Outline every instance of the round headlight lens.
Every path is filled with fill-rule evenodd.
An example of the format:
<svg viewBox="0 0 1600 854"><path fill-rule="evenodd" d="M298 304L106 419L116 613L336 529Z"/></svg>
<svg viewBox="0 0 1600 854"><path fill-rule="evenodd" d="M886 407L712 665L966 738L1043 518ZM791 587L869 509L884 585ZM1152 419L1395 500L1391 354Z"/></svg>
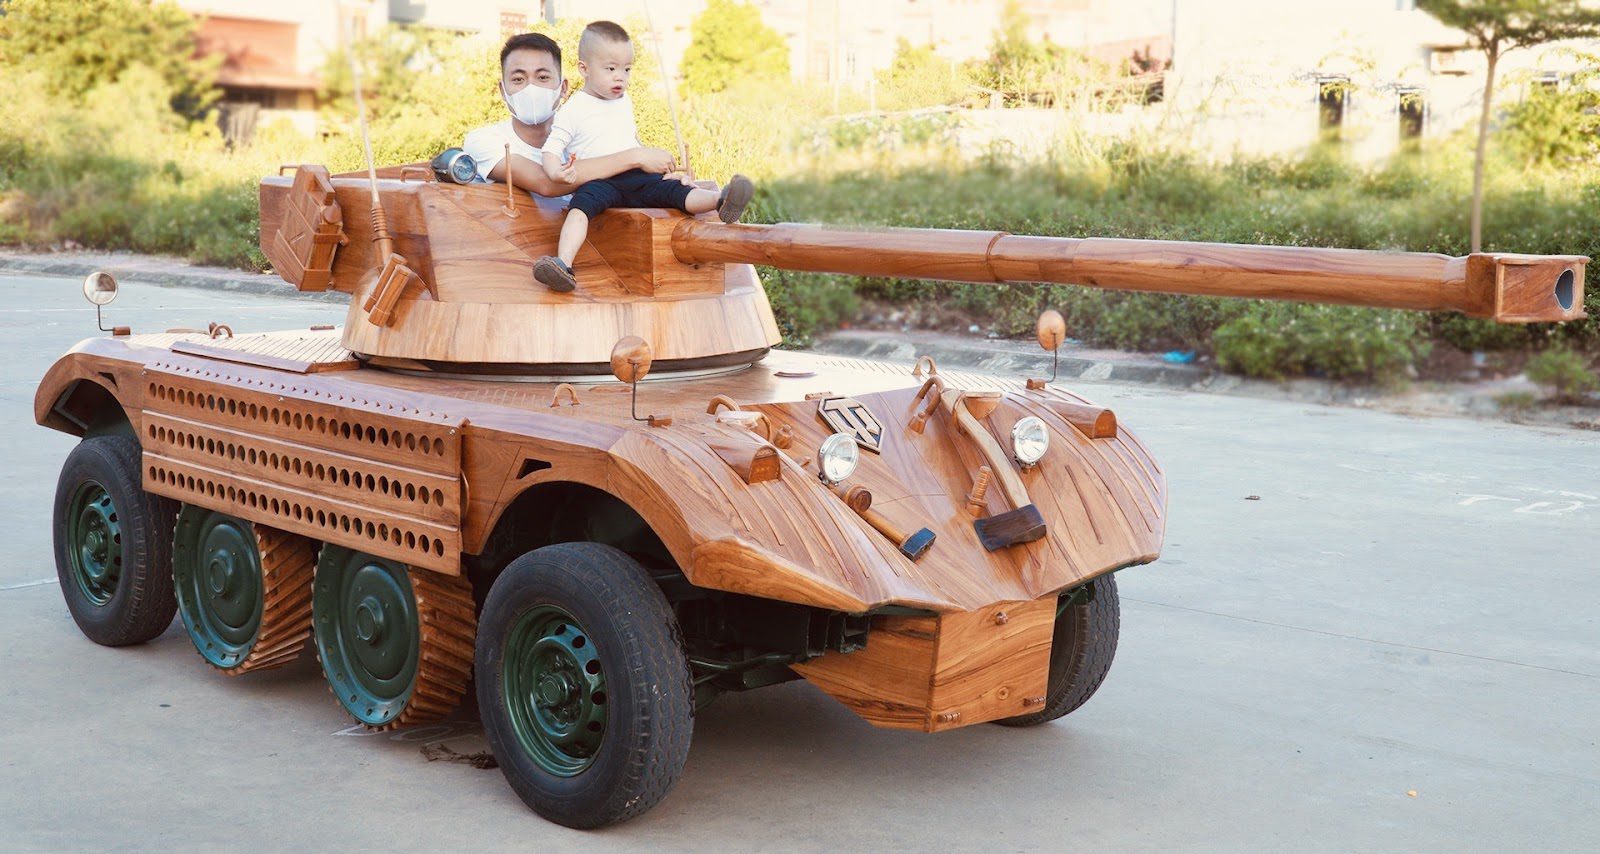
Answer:
<svg viewBox="0 0 1600 854"><path fill-rule="evenodd" d="M826 484L836 484L849 477L855 471L859 458L859 453L855 440L850 436L842 434L833 434L823 441L817 455L819 476Z"/></svg>
<svg viewBox="0 0 1600 854"><path fill-rule="evenodd" d="M461 184L473 183L476 179L476 165L474 159L459 148L450 148L435 157L431 165L439 181Z"/></svg>
<svg viewBox="0 0 1600 854"><path fill-rule="evenodd" d="M1037 463L1047 451L1049 446L1049 432L1042 420L1032 415L1018 421L1012 431L1012 437L1014 456L1018 463L1027 466Z"/></svg>

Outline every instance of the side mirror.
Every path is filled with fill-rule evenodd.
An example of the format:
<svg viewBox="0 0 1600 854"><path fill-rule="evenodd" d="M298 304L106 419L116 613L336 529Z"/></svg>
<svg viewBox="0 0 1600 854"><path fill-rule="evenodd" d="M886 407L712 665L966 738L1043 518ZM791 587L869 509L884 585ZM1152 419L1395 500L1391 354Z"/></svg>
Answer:
<svg viewBox="0 0 1600 854"><path fill-rule="evenodd" d="M1025 386L1031 390L1042 390L1056 378L1059 362L1059 348L1064 344L1066 337L1066 324L1062 315L1054 310L1045 310L1040 316L1037 322L1036 331L1037 340L1041 347L1052 354L1052 372L1049 380L1028 379Z"/></svg>
<svg viewBox="0 0 1600 854"><path fill-rule="evenodd" d="M1066 333L1066 324L1062 315L1054 310L1047 310L1041 314L1037 322L1036 333L1040 346L1047 351L1053 352L1060 348L1065 341Z"/></svg>
<svg viewBox="0 0 1600 854"><path fill-rule="evenodd" d="M648 342L637 336L626 336L618 341L609 357L612 374L620 381L631 385L644 379L650 370L653 358L652 350Z"/></svg>
<svg viewBox="0 0 1600 854"><path fill-rule="evenodd" d="M651 415L641 419L637 414L637 385L649 372L653 357L651 348L647 341L637 336L625 336L615 345L610 357L610 364L613 376L631 387L630 411L634 421L646 421L652 427L671 426L672 417Z"/></svg>
<svg viewBox="0 0 1600 854"><path fill-rule="evenodd" d="M103 306L113 301L118 296L118 284L110 274L103 271L94 271L84 280L83 289L83 294L88 301L97 306Z"/></svg>

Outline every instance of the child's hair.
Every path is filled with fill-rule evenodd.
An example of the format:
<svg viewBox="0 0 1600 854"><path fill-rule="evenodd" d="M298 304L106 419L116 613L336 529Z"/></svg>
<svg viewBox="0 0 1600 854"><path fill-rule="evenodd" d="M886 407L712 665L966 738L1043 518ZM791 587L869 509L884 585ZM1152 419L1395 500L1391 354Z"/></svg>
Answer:
<svg viewBox="0 0 1600 854"><path fill-rule="evenodd" d="M499 56L503 73L506 60L511 52L521 49L528 49L545 52L551 55L559 72L561 65L561 49L555 41L545 34L529 32L510 37L505 43Z"/></svg>
<svg viewBox="0 0 1600 854"><path fill-rule="evenodd" d="M630 36L624 28L614 22L601 20L593 22L586 26L581 35L578 48L579 58L586 61L599 44L624 44L631 43Z"/></svg>

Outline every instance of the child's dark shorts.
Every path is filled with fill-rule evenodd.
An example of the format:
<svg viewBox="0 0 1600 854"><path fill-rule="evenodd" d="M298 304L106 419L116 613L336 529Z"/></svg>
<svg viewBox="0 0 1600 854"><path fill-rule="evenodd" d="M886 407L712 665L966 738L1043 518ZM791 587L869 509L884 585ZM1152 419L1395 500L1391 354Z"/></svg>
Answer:
<svg viewBox="0 0 1600 854"><path fill-rule="evenodd" d="M581 185L571 196L569 208L582 211L591 218L608 209L615 207L644 207L685 209L686 199L693 188L673 179L668 179L659 174L632 169L606 179L597 179Z"/></svg>

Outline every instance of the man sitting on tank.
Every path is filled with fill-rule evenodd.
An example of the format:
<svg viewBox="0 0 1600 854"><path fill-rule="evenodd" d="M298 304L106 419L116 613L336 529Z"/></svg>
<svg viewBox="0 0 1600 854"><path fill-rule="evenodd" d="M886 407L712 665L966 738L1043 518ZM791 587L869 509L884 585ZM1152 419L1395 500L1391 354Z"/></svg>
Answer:
<svg viewBox="0 0 1600 854"><path fill-rule="evenodd" d="M627 93L635 51L627 31L611 21L594 21L580 35L578 68L585 83L559 110L542 149L542 166L549 180L564 183L579 181L578 163L639 147L633 104ZM587 235L589 219L613 207L675 208L694 215L715 210L724 223L737 222L750 200L754 187L748 178L736 174L721 191L703 188L641 169L631 169L609 177L587 180L573 193L559 238L558 257L544 256L534 265L534 278L558 293L572 291L577 283L571 266Z"/></svg>
<svg viewBox="0 0 1600 854"><path fill-rule="evenodd" d="M553 181L542 168L540 151L549 136L557 102L567 93L568 83L562 79L561 49L553 39L541 33L524 33L508 38L501 51L501 94L512 116L506 120L469 131L462 148L475 162L481 179L505 182L509 173L515 185L548 197L565 196L585 182L633 170L658 174L671 173L677 168L672 155L661 148L637 146L605 156L589 158L577 163L570 181ZM509 159L505 156L507 143L511 146Z"/></svg>

